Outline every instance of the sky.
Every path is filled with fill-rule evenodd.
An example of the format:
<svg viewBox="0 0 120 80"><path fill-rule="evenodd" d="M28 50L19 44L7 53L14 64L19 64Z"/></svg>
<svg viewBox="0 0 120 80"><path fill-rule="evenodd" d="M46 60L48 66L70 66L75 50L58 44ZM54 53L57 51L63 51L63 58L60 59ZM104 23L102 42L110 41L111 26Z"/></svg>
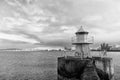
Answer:
<svg viewBox="0 0 120 80"><path fill-rule="evenodd" d="M120 42L120 36L119 38L120 32L120 1L118 0L0 0L0 48L24 48L45 47L59 47L70 46L71 44L71 38L76 34L74 34L80 27L81 26L90 33L90 35L94 36L94 42L97 43L103 42L112 43Z"/></svg>

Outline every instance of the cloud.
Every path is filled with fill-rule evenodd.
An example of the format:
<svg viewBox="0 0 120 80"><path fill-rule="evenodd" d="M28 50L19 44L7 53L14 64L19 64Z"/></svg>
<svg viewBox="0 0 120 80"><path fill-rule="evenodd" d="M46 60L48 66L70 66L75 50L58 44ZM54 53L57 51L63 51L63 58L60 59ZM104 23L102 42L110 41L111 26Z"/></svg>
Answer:
<svg viewBox="0 0 120 80"><path fill-rule="evenodd" d="M17 41L30 43L36 43L39 42L33 39L29 39L22 36L24 35L21 35L17 36L19 35L8 34L4 33L0 33L0 39L4 39L13 41Z"/></svg>
<svg viewBox="0 0 120 80"><path fill-rule="evenodd" d="M61 26L61 30L62 29L64 33L69 34L67 35L74 34L78 29L78 28L74 26ZM79 27L80 27L80 26L79 25Z"/></svg>
<svg viewBox="0 0 120 80"><path fill-rule="evenodd" d="M18 35L23 35L24 34L25 36L22 36L23 38L19 38L19 39L21 39L21 41L24 41L25 40L26 43L26 39L23 39L23 38L29 38L28 43L31 37L31 41L34 39L33 44L35 40L40 42L40 40L39 37L37 37L36 35L33 34L29 34L34 32L41 32L44 26L46 25L42 24L39 23L39 24L30 23L30 21L23 19L20 18L20 19L18 18L17 20L16 18L11 18L11 17L3 18L3 21L1 22L1 27L0 28L2 29L0 30L1 32L11 33L9 35L16 35L16 36L12 37L14 41L14 38L16 39L16 38L18 38L16 34L18 34ZM24 27L23 25L25 25ZM3 28L3 26L5 27ZM18 40L19 42L20 40ZM24 37L27 36L27 37ZM4 39L4 37L3 38ZM43 25L44 25L44 26ZM41 26L41 27L40 27ZM1 37L2 38L2 37ZM7 39L7 38L6 38ZM9 38L8 38L9 39ZM12 40L12 39L11 39ZM39 39L39 40L38 40Z"/></svg>
<svg viewBox="0 0 120 80"><path fill-rule="evenodd" d="M101 15L89 15L91 16L87 16L82 19L82 21L89 23L94 23L99 22L104 19L103 18Z"/></svg>
<svg viewBox="0 0 120 80"><path fill-rule="evenodd" d="M110 42L119 40L119 38L117 37L120 33L119 32L120 27L119 21L120 23L120 4L118 0L70 0L4 0L6 1L1 1L0 15L0 32L5 35L5 36L9 34L11 37L14 36L13 42L14 41L22 41L31 43L36 41L37 43L42 42L46 45L61 46L66 43L66 45L69 44L65 41L70 41L71 38L77 30L81 25L85 26L85 29L90 32L94 37L95 35L95 41L97 42L102 41L106 41ZM17 40L17 34L20 38ZM13 39L6 38L5 39L11 40ZM1 37L1 39L4 38L5 37Z"/></svg>
<svg viewBox="0 0 120 80"><path fill-rule="evenodd" d="M36 41L36 43L41 43L42 41L39 37L33 34L28 33L23 31L19 31L19 33L23 34L23 35L27 37L25 38L31 39Z"/></svg>

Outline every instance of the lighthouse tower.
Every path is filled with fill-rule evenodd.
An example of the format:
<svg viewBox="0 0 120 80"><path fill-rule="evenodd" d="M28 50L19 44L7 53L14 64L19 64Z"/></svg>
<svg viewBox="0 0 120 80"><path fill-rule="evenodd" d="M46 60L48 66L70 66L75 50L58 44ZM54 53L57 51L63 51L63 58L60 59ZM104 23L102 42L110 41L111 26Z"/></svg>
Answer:
<svg viewBox="0 0 120 80"><path fill-rule="evenodd" d="M82 59L88 57L90 57L90 49L89 45L93 43L93 37L89 37L88 34L90 32L85 31L81 25L81 28L75 33L76 35L72 40L72 44L76 46L75 55L76 56L78 56Z"/></svg>

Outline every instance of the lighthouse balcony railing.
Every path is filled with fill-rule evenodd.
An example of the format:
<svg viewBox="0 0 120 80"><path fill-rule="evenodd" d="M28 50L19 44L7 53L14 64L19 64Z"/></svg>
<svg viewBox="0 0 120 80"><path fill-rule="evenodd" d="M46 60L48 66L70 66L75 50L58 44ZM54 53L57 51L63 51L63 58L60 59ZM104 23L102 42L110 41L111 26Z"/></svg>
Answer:
<svg viewBox="0 0 120 80"><path fill-rule="evenodd" d="M75 36L76 37L72 37L72 43L93 43L94 42L94 38L92 37L88 37L84 39L79 39Z"/></svg>

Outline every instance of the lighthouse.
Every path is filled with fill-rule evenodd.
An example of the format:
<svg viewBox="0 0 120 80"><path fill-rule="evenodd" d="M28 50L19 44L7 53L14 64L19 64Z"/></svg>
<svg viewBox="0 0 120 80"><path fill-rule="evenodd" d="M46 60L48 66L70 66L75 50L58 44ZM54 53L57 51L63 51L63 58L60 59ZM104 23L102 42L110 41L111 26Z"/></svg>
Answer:
<svg viewBox="0 0 120 80"><path fill-rule="evenodd" d="M89 32L85 31L81 25L81 27L76 33L75 32L76 36L72 38L72 44L75 45L75 56L79 56L81 59L88 57L90 57L90 49L89 45L93 43L93 37L90 37L88 36Z"/></svg>
<svg viewBox="0 0 120 80"><path fill-rule="evenodd" d="M108 57L102 57L91 55L90 57L90 44L94 43L93 42L93 37L90 37L88 34L90 33L86 31L82 28L84 27L82 27L75 33L75 37L72 38L72 44L76 46L75 51L75 56L70 56L58 57L58 80L102 80L100 79L105 80L114 80L114 68L112 64L112 58ZM88 57L90 58L87 58Z"/></svg>

